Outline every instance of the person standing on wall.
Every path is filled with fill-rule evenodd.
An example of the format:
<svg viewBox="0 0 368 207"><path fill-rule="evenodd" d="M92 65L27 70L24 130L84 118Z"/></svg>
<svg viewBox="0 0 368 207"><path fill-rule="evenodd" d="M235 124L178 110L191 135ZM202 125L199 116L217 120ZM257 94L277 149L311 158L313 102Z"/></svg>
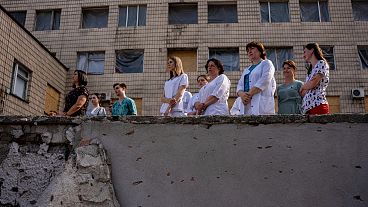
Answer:
<svg viewBox="0 0 368 207"><path fill-rule="evenodd" d="M283 63L283 67L284 83L277 87L278 107L278 114L301 114L302 112L302 98L299 93L301 87L302 87L303 83L302 81L296 80L295 79L295 75L297 67L296 66L295 62L291 61L292 60L288 60Z"/></svg>
<svg viewBox="0 0 368 207"><path fill-rule="evenodd" d="M199 115L229 115L228 105L227 101L229 97L230 87L231 83L227 76L224 73L224 68L222 62L214 58L210 58L207 62L205 66L207 74L210 78L209 83L205 85L200 89L199 93L198 100L195 104L195 107Z"/></svg>
<svg viewBox="0 0 368 207"><path fill-rule="evenodd" d="M163 95L161 99L162 104L160 110L160 114L164 116L174 116L172 117L181 116L185 116L184 106L183 101L183 96L185 91L189 84L188 77L184 72L181 59L177 57L173 56L168 58L167 67L166 72L170 74L170 78L165 82Z"/></svg>
<svg viewBox="0 0 368 207"><path fill-rule="evenodd" d="M126 92L127 86L123 83L115 83L113 86L115 93L118 97L119 98L112 106L112 116L122 116L133 115L137 115L137 112L136 105L133 99L130 98L126 96Z"/></svg>
<svg viewBox="0 0 368 207"><path fill-rule="evenodd" d="M276 82L274 76L275 68L271 61L266 59L265 49L262 43L255 42L251 42L246 45L247 54L252 65L245 69L241 76L237 86L237 95L241 98L244 105L244 114L251 115L260 115L275 114L275 109L274 94L276 90Z"/></svg>
<svg viewBox="0 0 368 207"><path fill-rule="evenodd" d="M70 91L67 95L65 99L65 106L63 111L63 115L72 117L85 115L85 112L87 108L88 102L89 91L87 90L86 86L88 82L87 79L87 75L84 71L80 70L75 70L72 77L73 86L73 90Z"/></svg>
<svg viewBox="0 0 368 207"><path fill-rule="evenodd" d="M304 53L303 57L310 64L307 69L308 73L305 84L300 88L300 93L303 98L303 113L308 114L329 114L329 105L326 96L326 90L328 86L329 80L329 66L326 60L323 56L323 52L317 43L311 43L306 45L304 49Z"/></svg>

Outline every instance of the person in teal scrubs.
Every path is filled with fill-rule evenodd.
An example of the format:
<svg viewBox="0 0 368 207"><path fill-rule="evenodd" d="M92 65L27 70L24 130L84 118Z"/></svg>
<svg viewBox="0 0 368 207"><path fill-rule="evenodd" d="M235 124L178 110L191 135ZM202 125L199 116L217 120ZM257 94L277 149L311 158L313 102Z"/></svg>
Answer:
<svg viewBox="0 0 368 207"><path fill-rule="evenodd" d="M277 90L278 104L278 114L301 114L302 112L302 98L299 92L303 84L303 82L298 80L295 80L296 66L295 62L291 61L292 60L288 60L283 63L283 67L284 83L279 86L278 86Z"/></svg>

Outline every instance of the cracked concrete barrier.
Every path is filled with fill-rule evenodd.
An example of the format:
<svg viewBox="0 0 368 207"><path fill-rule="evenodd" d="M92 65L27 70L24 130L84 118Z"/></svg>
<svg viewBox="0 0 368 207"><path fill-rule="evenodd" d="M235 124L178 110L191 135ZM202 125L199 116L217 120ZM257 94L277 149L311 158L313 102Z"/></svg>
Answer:
<svg viewBox="0 0 368 207"><path fill-rule="evenodd" d="M271 207L282 206L305 207L315 206L332 207L344 207L348 206L361 207L368 205L368 114L359 115L305 116L222 117L176 118L141 117L126 117L118 119L87 120L81 124L81 137L90 139L98 138L104 146L112 163L112 179L120 205L125 207L142 206L156 207L171 206L210 206L214 207L231 206L254 206Z"/></svg>

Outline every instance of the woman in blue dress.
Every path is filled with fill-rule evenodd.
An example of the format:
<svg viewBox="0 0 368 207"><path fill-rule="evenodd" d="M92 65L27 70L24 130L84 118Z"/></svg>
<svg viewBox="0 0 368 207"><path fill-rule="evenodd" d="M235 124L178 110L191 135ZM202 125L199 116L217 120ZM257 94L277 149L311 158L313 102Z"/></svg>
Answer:
<svg viewBox="0 0 368 207"><path fill-rule="evenodd" d="M303 84L304 83L298 80L295 80L296 66L295 62L291 61L292 60L288 60L283 63L283 67L284 83L279 86L278 86L277 90L278 104L278 114L301 114L302 112L302 98L299 92Z"/></svg>

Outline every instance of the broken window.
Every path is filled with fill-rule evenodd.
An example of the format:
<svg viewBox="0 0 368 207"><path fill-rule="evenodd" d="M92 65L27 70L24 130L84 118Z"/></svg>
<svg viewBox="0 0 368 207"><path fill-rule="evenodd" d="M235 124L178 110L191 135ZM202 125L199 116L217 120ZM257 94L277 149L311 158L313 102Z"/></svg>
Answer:
<svg viewBox="0 0 368 207"><path fill-rule="evenodd" d="M134 26L132 27L139 26L146 26L146 12L147 8L146 5L131 5L127 6L121 6L119 9L119 27L125 27Z"/></svg>
<svg viewBox="0 0 368 207"><path fill-rule="evenodd" d="M208 7L208 23L238 23L237 6L236 2L234 3L230 3L232 2L225 4L217 4L219 3L209 4Z"/></svg>
<svg viewBox="0 0 368 207"><path fill-rule="evenodd" d="M25 25L26 17L26 13L28 12L24 11L11 11L13 12L9 12L12 17L20 24L23 26Z"/></svg>
<svg viewBox="0 0 368 207"><path fill-rule="evenodd" d="M36 18L35 29L36 31L51 30L59 30L60 26L60 22L61 10L38 10L40 11L36 11Z"/></svg>
<svg viewBox="0 0 368 207"><path fill-rule="evenodd" d="M197 70L197 48L169 48L168 51L168 57L172 56L176 56L180 58L182 62L184 71L187 72L196 72Z"/></svg>
<svg viewBox="0 0 368 207"><path fill-rule="evenodd" d="M358 50L359 56L361 63L362 68L364 69L368 69L368 46L358 46Z"/></svg>
<svg viewBox="0 0 368 207"><path fill-rule="evenodd" d="M82 9L82 28L104 28L108 26L108 15L109 11L107 7L102 7L104 8L88 8Z"/></svg>
<svg viewBox="0 0 368 207"><path fill-rule="evenodd" d="M267 59L271 60L275 68L275 70L282 70L283 68L283 62L287 60L292 60L293 58L293 49L291 48L268 48L267 47L266 52Z"/></svg>
<svg viewBox="0 0 368 207"><path fill-rule="evenodd" d="M219 60L223 63L225 72L226 71L239 71L240 69L240 65L239 48L209 48L209 58L215 58Z"/></svg>
<svg viewBox="0 0 368 207"><path fill-rule="evenodd" d="M267 1L269 2L260 2L261 18L261 22L265 23L278 22L289 22L290 20L289 9L288 2L273 2Z"/></svg>
<svg viewBox="0 0 368 207"><path fill-rule="evenodd" d="M127 50L122 50L116 51L116 63L115 72L118 73L142 73L144 68L144 50L140 50L126 49Z"/></svg>
<svg viewBox="0 0 368 207"><path fill-rule="evenodd" d="M334 51L334 47L332 46L320 46L320 47L322 50L324 58L326 59L329 65L329 69L331 70L335 70L335 66Z"/></svg>
<svg viewBox="0 0 368 207"><path fill-rule="evenodd" d="M78 54L77 69L85 71L87 74L91 74L100 75L104 73L105 55L105 53L103 52L79 52Z"/></svg>
<svg viewBox="0 0 368 207"><path fill-rule="evenodd" d="M12 94L24 100L27 100L28 98L28 90L30 81L31 71L21 64L15 61L13 71L12 90Z"/></svg>
<svg viewBox="0 0 368 207"><path fill-rule="evenodd" d="M368 21L368 1L364 0L354 0L352 1L352 5L354 20L357 21Z"/></svg>
<svg viewBox="0 0 368 207"><path fill-rule="evenodd" d="M330 21L328 6L328 2L326 1L300 1L300 7L301 21L304 22L326 22Z"/></svg>
<svg viewBox="0 0 368 207"><path fill-rule="evenodd" d="M197 4L187 3L170 3L169 6L169 21L168 19L169 24L196 24L198 23L198 19Z"/></svg>

